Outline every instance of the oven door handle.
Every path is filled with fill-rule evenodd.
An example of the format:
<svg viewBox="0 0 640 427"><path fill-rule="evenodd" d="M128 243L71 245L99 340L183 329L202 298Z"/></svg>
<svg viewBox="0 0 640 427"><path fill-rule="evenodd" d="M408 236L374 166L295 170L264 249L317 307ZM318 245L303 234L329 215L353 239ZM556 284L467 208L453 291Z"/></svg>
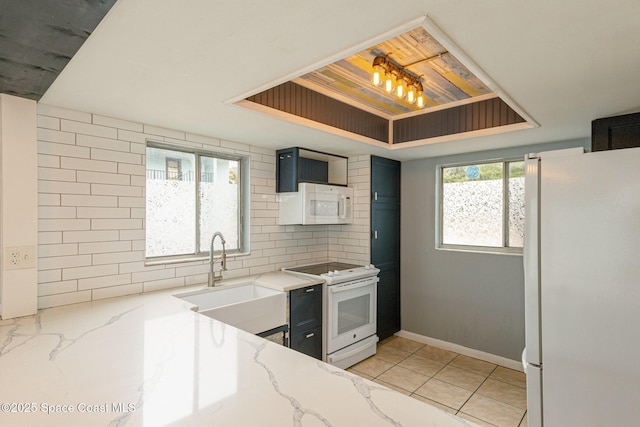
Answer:
<svg viewBox="0 0 640 427"><path fill-rule="evenodd" d="M379 337L375 336L363 340L357 347L350 351L340 355L328 355L328 363L334 363L348 358L359 353L368 347L377 342ZM370 339L375 337L375 340Z"/></svg>
<svg viewBox="0 0 640 427"><path fill-rule="evenodd" d="M379 280L378 276L373 278L370 278L365 280L357 281L350 284L335 285L327 287L331 293L335 293L347 291L376 284Z"/></svg>

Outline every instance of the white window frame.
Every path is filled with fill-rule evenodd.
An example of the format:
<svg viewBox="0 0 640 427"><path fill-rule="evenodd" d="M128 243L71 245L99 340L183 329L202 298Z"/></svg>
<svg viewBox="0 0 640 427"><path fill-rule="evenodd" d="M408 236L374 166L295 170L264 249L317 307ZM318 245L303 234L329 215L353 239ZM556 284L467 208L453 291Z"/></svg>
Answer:
<svg viewBox="0 0 640 427"><path fill-rule="evenodd" d="M509 226L508 195L509 175L508 166L510 162L524 162L524 157L517 157L513 158L506 158L490 159L457 163L437 165L436 170L436 216L435 249L442 250L466 252L491 253L505 255L522 255L522 247L518 247L508 246L509 236ZM443 243L443 170L452 167L470 166L475 165L489 164L491 163L502 163L503 174L502 178L503 182L502 231L502 246L451 245Z"/></svg>
<svg viewBox="0 0 640 427"><path fill-rule="evenodd" d="M195 155L195 179L194 184L197 190L200 177L200 167L199 156L211 157L237 161L238 165L239 192L238 197L238 249L226 250L227 255L245 255L250 253L249 238L250 181L249 176L250 160L248 156L236 155L208 150L204 150L164 143L152 140L147 140L145 146L145 153L147 147L181 152ZM147 257L145 249L145 265L167 264L181 262L188 262L200 260L205 260L209 258L209 251L198 251L198 242L200 231L198 190L196 193L196 209L195 228L196 252L192 254L187 254ZM145 190L146 186L146 160L145 162ZM146 225L145 223L145 247L146 249ZM213 254L219 254L222 250L217 250ZM204 246L208 248L209 244Z"/></svg>

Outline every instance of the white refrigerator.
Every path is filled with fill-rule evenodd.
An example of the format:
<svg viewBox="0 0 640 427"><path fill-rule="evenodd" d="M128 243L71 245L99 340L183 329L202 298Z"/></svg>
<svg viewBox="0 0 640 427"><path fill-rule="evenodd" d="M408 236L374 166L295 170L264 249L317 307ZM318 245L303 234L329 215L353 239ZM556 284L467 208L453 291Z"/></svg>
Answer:
<svg viewBox="0 0 640 427"><path fill-rule="evenodd" d="M562 150L529 155L526 160L525 191L525 245L524 249L526 345L523 355L527 381L528 427L589 427L640 426L640 148L625 149L584 154L582 149Z"/></svg>

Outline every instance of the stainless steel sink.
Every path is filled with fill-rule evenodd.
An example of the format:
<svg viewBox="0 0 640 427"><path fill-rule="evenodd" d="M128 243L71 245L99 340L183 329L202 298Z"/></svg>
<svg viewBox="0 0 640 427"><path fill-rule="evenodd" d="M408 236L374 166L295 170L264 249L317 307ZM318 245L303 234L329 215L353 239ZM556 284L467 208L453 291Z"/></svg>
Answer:
<svg viewBox="0 0 640 427"><path fill-rule="evenodd" d="M257 285L252 282L247 282L226 286L222 286L174 296L196 305L199 313L254 334L259 333L284 325L286 321L286 293L278 291Z"/></svg>

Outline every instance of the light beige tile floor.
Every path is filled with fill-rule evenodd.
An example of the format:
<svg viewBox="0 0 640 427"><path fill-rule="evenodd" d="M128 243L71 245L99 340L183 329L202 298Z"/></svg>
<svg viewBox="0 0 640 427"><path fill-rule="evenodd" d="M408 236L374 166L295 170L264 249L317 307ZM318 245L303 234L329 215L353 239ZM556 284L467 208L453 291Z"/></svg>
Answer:
<svg viewBox="0 0 640 427"><path fill-rule="evenodd" d="M473 422L481 426L514 427L526 427L526 382L524 373L490 363L404 338L395 336L378 343L377 354L351 367L348 371L363 377Z"/></svg>

